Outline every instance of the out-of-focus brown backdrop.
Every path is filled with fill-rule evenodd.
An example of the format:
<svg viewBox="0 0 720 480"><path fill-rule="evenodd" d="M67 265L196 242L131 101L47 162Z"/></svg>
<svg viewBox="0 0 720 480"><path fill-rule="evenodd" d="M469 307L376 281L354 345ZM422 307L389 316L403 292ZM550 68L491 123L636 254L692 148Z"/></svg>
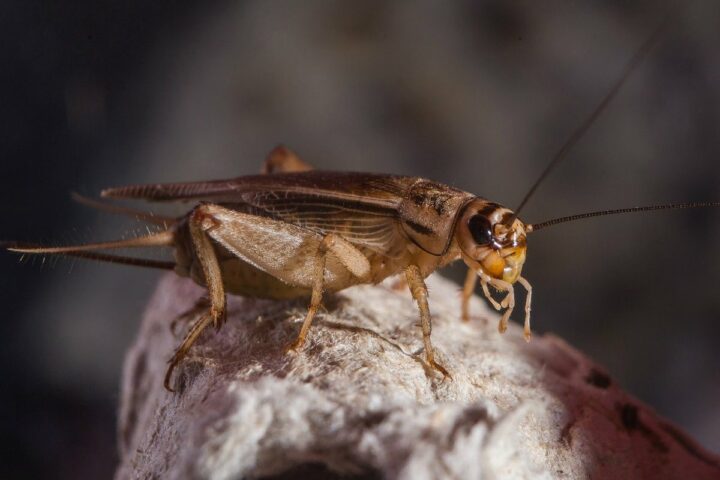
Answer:
<svg viewBox="0 0 720 480"><path fill-rule="evenodd" d="M12 0L0 6L0 120L0 239L43 241L54 244L115 238L142 229L139 223L92 213L70 201L68 191L93 194L108 185L229 177L256 172L267 150L283 141L320 169L376 171L427 176L514 207L548 160L608 90L629 58L664 17L661 2L529 1L389 2L259 1L229 2L73 2L69 4ZM694 435L709 449L720 452L720 211L684 211L592 220L542 231L531 237L525 275L535 286L534 327L537 332L554 332L601 362L621 384ZM2 427L1 478L32 475L59 478L102 478L111 475L115 464L114 425L121 363L158 274L140 269L75 261L18 263L17 256L0 253L0 363ZM669 29L614 102L540 190L522 216L530 222L582 211L675 201L720 200L720 2L695 1L671 19ZM461 278L462 270L453 267L443 274Z"/></svg>

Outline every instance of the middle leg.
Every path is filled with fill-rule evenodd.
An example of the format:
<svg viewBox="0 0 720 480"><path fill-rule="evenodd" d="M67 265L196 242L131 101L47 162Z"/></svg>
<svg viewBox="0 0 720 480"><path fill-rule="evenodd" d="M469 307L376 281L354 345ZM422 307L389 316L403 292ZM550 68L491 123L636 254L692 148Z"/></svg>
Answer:
<svg viewBox="0 0 720 480"><path fill-rule="evenodd" d="M315 315L321 304L324 285L324 277L326 261L328 249L326 237L319 244L313 267L313 283L310 304L297 339L289 345L287 350L299 350L303 346Z"/></svg>
<svg viewBox="0 0 720 480"><path fill-rule="evenodd" d="M310 305L297 339L289 346L288 350L296 350L301 348L304 344L312 322L321 304L325 281L325 271L327 256L331 253L342 263L345 268L358 278L368 280L370 273L370 265L366 257L351 244L338 235L328 234L320 241L314 261L312 275L313 281Z"/></svg>
<svg viewBox="0 0 720 480"><path fill-rule="evenodd" d="M421 324L423 335L423 339L427 362L433 368L439 371L445 377L451 377L447 370L434 359L434 352L431 341L432 322L428 302L428 294L426 286L419 268L415 265L410 265L406 270L406 274L407 282L413 297L417 302L420 313Z"/></svg>

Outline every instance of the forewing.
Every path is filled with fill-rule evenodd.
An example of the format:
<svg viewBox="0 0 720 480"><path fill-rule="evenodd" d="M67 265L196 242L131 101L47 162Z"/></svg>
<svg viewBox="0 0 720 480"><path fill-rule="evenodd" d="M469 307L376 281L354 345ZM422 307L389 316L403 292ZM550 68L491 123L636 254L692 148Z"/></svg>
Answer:
<svg viewBox="0 0 720 480"><path fill-rule="evenodd" d="M315 181L311 188L286 185L256 192L248 192L244 197L244 203L252 208L254 213L283 221L322 234L335 233L354 244L391 257L398 256L405 246L405 237L398 221L398 206L402 200L402 194L415 179L376 175L342 175L324 176L324 181Z"/></svg>
<svg viewBox="0 0 720 480"><path fill-rule="evenodd" d="M407 189L419 179L411 177L345 172L308 171L304 172L249 176L229 180L185 183L131 186L105 190L103 196L121 198L141 198L154 201L178 201L201 200L220 204L246 212L279 220L311 230L321 234L336 233L352 243L392 257L398 255L403 246L404 234L398 222L398 208Z"/></svg>
<svg viewBox="0 0 720 480"><path fill-rule="evenodd" d="M402 234L398 224L396 210L392 208L383 208L361 201L340 199L332 195L310 195L293 192L286 192L282 195L276 195L276 192L264 192L249 197L247 203L252 206L252 213L283 221L321 234L336 233L352 243L389 256L397 255L401 246Z"/></svg>

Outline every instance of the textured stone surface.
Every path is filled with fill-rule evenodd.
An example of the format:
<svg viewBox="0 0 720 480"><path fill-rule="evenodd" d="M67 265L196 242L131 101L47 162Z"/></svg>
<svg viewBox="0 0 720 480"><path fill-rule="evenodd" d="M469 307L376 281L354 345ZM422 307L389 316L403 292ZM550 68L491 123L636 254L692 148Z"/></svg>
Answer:
<svg viewBox="0 0 720 480"><path fill-rule="evenodd" d="M555 336L546 335L526 344L516 324L504 336L496 333L497 316L475 298L471 323L460 322L458 286L435 275L429 279L434 325L433 338L440 360L454 377L446 380L424 366L417 312L409 295L384 285L356 287L326 299L327 311L317 317L304 352L286 355L283 348L296 334L305 311L305 301L283 302L229 297L229 319L220 332L208 330L176 373L177 394L164 391L162 382L167 360L187 325L183 317L205 293L191 282L169 275L162 281L148 309L136 342L127 356L123 381L119 430L121 459L116 478L180 477L226 479L253 477L292 478L334 478L339 473L355 478L696 478L720 478L720 461L637 400L620 390L606 372Z"/></svg>

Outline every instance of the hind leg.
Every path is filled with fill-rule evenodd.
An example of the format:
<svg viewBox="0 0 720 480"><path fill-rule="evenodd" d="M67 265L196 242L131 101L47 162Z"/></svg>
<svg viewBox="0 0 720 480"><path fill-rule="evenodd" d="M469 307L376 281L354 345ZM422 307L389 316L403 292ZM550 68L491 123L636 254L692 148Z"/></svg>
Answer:
<svg viewBox="0 0 720 480"><path fill-rule="evenodd" d="M225 319L226 302L221 273L217 258L208 233L218 226L218 223L207 210L205 205L201 205L194 210L189 219L188 224L195 254L202 268L209 295L210 307L191 327L180 345L176 350L169 362L164 381L164 387L171 392L170 382L174 368L185 358L189 350L207 326L213 324L218 330Z"/></svg>

